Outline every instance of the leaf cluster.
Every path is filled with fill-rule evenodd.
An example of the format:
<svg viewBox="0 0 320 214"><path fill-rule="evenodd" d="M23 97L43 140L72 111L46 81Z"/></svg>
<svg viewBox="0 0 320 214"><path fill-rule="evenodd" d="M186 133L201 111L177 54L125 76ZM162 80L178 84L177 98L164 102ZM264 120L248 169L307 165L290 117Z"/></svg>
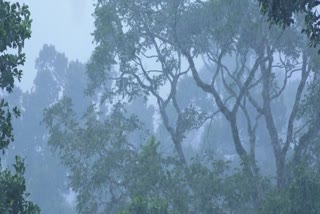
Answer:
<svg viewBox="0 0 320 214"><path fill-rule="evenodd" d="M30 214L32 213L37 214L41 213L39 207L33 203L27 200L29 195L26 191L26 185L24 175L25 171L25 167L24 162L20 157L16 156L16 161L14 167L15 173L13 173L8 169L2 169L0 165L1 174L0 175L0 192L1 190L0 199L0 212L4 214L18 213L25 214Z"/></svg>

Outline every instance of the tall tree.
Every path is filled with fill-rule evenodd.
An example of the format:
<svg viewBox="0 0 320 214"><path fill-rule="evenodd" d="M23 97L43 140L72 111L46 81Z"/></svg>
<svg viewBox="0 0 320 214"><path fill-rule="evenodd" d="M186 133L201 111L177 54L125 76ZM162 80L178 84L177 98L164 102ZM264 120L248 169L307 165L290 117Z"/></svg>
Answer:
<svg viewBox="0 0 320 214"><path fill-rule="evenodd" d="M12 151L12 154L18 154L26 157L26 164L30 167L26 174L26 180L34 201L39 205L44 213L72 213L72 207L66 201L64 195L68 194L67 181L67 170L62 165L58 157L52 153L47 143L47 131L42 123L42 115L45 108L51 105L59 100L59 96L64 88L65 82L69 81L66 77L68 70L68 60L65 55L55 50L54 46L44 45L40 52L35 64L37 74L34 80L34 86L30 92L26 92L22 94L19 104L23 110L23 115L19 120L15 121L14 127L17 132L16 139L16 145ZM77 82L80 88L82 82ZM39 166L39 162L44 163Z"/></svg>
<svg viewBox="0 0 320 214"><path fill-rule="evenodd" d="M47 110L45 116L45 121L49 129L50 143L60 154L64 162L71 170L71 186L78 194L77 201L79 213L116 211L131 200L132 207L149 212L149 202L165 199L163 207L182 213L202 212L207 213L221 212L242 213L252 213L266 201L265 190L271 186L261 177L256 152L257 143L268 143L269 149L264 156L274 160L278 197L290 195L288 202L294 195L287 193L285 186L297 193L302 189L300 196L307 192L317 174L312 174L310 184L306 188L302 186L304 176L295 176L288 166L292 148L297 149L304 144L299 141L302 132L307 133L297 121L304 91L313 70L317 70L317 56L312 49L307 48L307 39L300 33L299 26L293 26L284 30L274 26L270 28L265 18L258 12L259 4L253 1L219 0L214 1L148 0L131 1L119 0L101 0L96 4L95 19L96 29L94 33L97 46L88 66L89 90L100 103L93 103L81 121L73 113L71 100L65 98ZM186 170L187 160L182 146L189 132L201 128L208 118L216 119L216 128L222 120L230 137L222 139L232 141L234 150L241 161L242 171L234 171L231 176L220 177L224 170L203 157L204 162L190 161ZM165 158L158 154L154 140L143 146L131 142L130 135L141 125L135 116L128 116L123 105L134 100L137 96L149 98L150 103L155 103L160 116L171 140L171 145L177 152L180 162L166 153ZM190 94L185 95L192 86L185 83L186 79L192 80L201 95L194 97ZM284 103L284 94L289 94L288 89L291 95L289 103ZM266 212L274 209L267 206ZM295 83L288 86L293 78ZM207 75L203 75L202 70L206 70Z"/></svg>
<svg viewBox="0 0 320 214"><path fill-rule="evenodd" d="M23 111L23 116L13 123L16 133L15 146L11 149L7 159L13 159L16 154L27 157L26 164L30 167L26 174L26 180L33 200L40 206L42 211L46 213L74 213L73 205L66 201L73 194L68 188L68 181L67 176L69 173L67 168L62 165L59 155L52 152L52 148L48 144L48 132L42 122L44 109L58 102L63 96L67 96L72 99L74 111L80 120L90 103L89 97L85 96L85 89L87 82L86 80L85 65L78 61L69 61L64 54L57 51L53 45L44 45L40 52L36 62L36 66L37 74L34 80L34 86L30 92L22 92L18 90L8 96L12 103L16 103ZM39 166L39 162L44 163Z"/></svg>
<svg viewBox="0 0 320 214"><path fill-rule="evenodd" d="M4 94L4 90L9 93L13 91L15 79L21 80L22 70L19 69L19 66L23 65L25 61L25 56L22 50L26 39L30 38L31 34L31 24L30 13L26 5L20 6L20 3L12 3L1 0L0 3L0 57L0 83L1 93ZM0 189L1 193L0 198L0 213L39 213L40 211L38 206L27 200L26 186L24 177L25 167L23 161L20 157L16 157L16 161L14 165L15 173L13 173L8 169L0 169ZM8 102L1 98L0 103L0 150L4 153L9 144L14 140L13 129L11 120L13 115L18 116L20 115L19 110L15 107L11 110ZM7 50L12 50L12 53L8 53Z"/></svg>
<svg viewBox="0 0 320 214"><path fill-rule="evenodd" d="M182 37L178 37L182 34L176 34L175 40L170 40L166 37L162 39L176 44L188 60L194 79L199 87L213 96L218 107L230 124L235 148L249 174L256 174L255 147L256 138L255 129L260 114L264 117L276 161L278 186L285 186L285 161L288 150L293 141L294 123L300 103L302 93L312 66L309 62L312 57L309 51L305 48L304 39L300 38L301 44L292 41L298 41L300 35L296 28L289 29L285 31L275 28L269 28L264 19L257 13L246 14L247 7L257 11L255 4L250 1L238 2L232 1L218 2L208 2L202 14L207 14L216 11L212 21L200 31L195 29L188 34L184 33ZM274 116L271 107L272 100L278 98L285 88L289 74L298 70L301 74L300 83L296 92L295 100L287 123L286 138L282 139L276 127ZM196 57L205 55L207 60L215 65L210 83L201 79L195 61ZM238 114L241 110L247 119L247 127L249 139L249 152L247 152L242 141L237 120ZM217 88L216 83L218 78L222 80L224 89L229 92L231 99L228 104L228 99L221 97ZM183 22L191 14L182 12L178 19L182 24L178 25L175 32L179 32ZM275 72L283 70L284 82L280 83L274 78ZM250 95L251 90L261 89L260 101ZM234 55L235 67L230 66L227 60L228 54ZM256 110L256 116L248 114L248 105L252 105ZM220 13L225 18L223 23L215 16ZM275 54L280 56L279 63L275 59ZM197 2L194 7L204 4ZM181 3L179 7L184 8L185 4ZM198 46L199 43L206 46ZM282 140L285 142L282 146Z"/></svg>
<svg viewBox="0 0 320 214"><path fill-rule="evenodd" d="M97 4L96 15L96 27L95 36L98 46L92 58L91 80L96 81L98 73L105 78L107 69L119 61L119 68L120 72L117 78L119 88L127 94L141 91L152 93L159 101L159 109L164 122L168 124L167 128L173 140L180 139L184 135L186 130L197 128L204 123L190 123L185 120L201 121L202 114L198 113L196 118L183 114L183 112L190 114L194 109L180 110L181 106L177 101L177 91L175 82L179 82L181 74L184 74L190 70L195 81L200 88L214 98L215 102L213 106L218 108L229 123L235 149L242 161L248 174L256 175L258 171L255 158L256 128L261 118L264 118L275 158L279 186L285 185L285 164L288 151L293 142L295 122L303 91L312 66L313 52L305 48L306 40L295 26L289 29L284 30L274 27L270 29L264 17L259 14L257 4L250 1L243 1L239 2L231 1L176 1L172 2L160 1L142 1L129 3L118 1L102 1ZM276 123L271 105L274 100L279 98L293 72L301 72L300 83L296 92L295 100L290 110L290 114L287 120L286 137L280 136ZM158 84L155 91L153 84L160 83L155 77L158 73L172 86L171 91L165 100L161 101ZM203 64L196 63L203 57L208 64L212 64L210 80L200 78L199 71ZM241 136L238 121L239 113L246 118L248 138L247 144ZM174 130L170 124L164 107L168 108L172 104L178 114ZM159 62L163 62L160 70L146 70L144 62L153 57ZM179 74L180 62L189 62L184 72ZM257 89L262 90L258 99L251 95L252 91ZM249 114L248 109L254 107L256 114ZM220 96L223 91L227 92L228 97ZM247 14L247 8L252 8L253 13ZM274 78L276 74L281 72L278 79ZM222 83L218 89L217 81ZM186 124L193 124L189 127L185 127ZM177 67L179 72L173 73ZM184 159L181 152L179 158ZM104 78L99 78L100 84ZM160 82L164 87L166 82ZM280 56L279 61L274 58Z"/></svg>
<svg viewBox="0 0 320 214"><path fill-rule="evenodd" d="M108 91L101 91L105 94L115 94L119 96L125 95L128 99L135 96L143 96L154 99L166 129L169 134L175 149L182 163L186 166L186 159L183 151L182 142L188 132L195 129L199 128L207 118L205 113L201 111L191 103L186 107L182 107L178 101L177 89L179 80L188 73L189 67L184 66L182 58L181 52L175 50L173 46L158 39L156 35L161 34L164 27L174 24L167 20L174 20L175 13L174 6L175 2L160 1L98 1L95 11L95 21L96 29L94 35L98 45L93 54L88 68L89 78L93 88L101 88L106 82L106 80L115 80L114 88ZM174 115L168 115L168 109L171 106L174 110ZM164 89L168 93L163 93Z"/></svg>

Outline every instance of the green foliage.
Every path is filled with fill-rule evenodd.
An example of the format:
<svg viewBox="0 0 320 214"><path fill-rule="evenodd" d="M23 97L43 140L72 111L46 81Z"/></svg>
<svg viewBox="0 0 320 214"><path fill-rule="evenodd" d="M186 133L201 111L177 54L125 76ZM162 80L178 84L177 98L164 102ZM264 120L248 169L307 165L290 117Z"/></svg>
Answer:
<svg viewBox="0 0 320 214"><path fill-rule="evenodd" d="M264 0L259 0L261 8L261 12L267 16L270 23L279 25L284 28L291 25L295 23L300 12L304 15L304 29L301 31L306 34L309 40L309 45L312 47L316 47L320 42L320 16L317 10L318 5L319 7L320 1L318 0L280 0L276 1Z"/></svg>
<svg viewBox="0 0 320 214"><path fill-rule="evenodd" d="M70 187L77 192L77 209L79 213L102 213L106 212L113 213L181 213L195 212L200 213L227 213L241 204L241 211L254 210L253 199L255 197L252 185L254 182L245 176L231 173L224 162L201 158L197 158L192 161L188 169L181 165L177 159L159 152L159 143L152 137L147 143L142 145L135 142L130 142L129 134L137 127L132 119L124 117L120 106L112 111L104 120L100 120L97 112L89 111L85 117L85 122L78 123L71 117L72 113L70 100L63 100L46 111L45 119L51 135L49 142L60 154L63 161L70 170ZM256 179L255 184L260 187L262 194L265 190L263 182ZM234 190L239 194L234 197Z"/></svg>
<svg viewBox="0 0 320 214"><path fill-rule="evenodd" d="M281 25L285 27L290 25L294 23L293 13L298 12L304 11L305 9L305 5L313 1L305 1L297 0L291 1L283 0L270 2L269 0L259 0L259 1L261 8L262 13L268 15L269 20L273 23Z"/></svg>
<svg viewBox="0 0 320 214"><path fill-rule="evenodd" d="M59 154L70 173L70 186L77 194L77 209L80 213L254 213L258 211L264 213L300 213L306 210L316 211L319 205L312 200L319 197L311 191L318 190L318 184L315 179L314 171L293 173L288 184L281 189L274 187L268 178L261 176L257 170L255 156L256 144L272 140L271 146L275 156L285 163L287 153L296 137L288 137L287 147L283 147L282 129L289 130L292 124L292 133L297 129L292 123L286 128L287 111L282 98L274 101L281 93L279 77L284 77L283 90L287 83L287 78L297 71L301 71L300 65L308 62L313 56L312 51L305 51L306 39L301 36L298 27L283 29L276 27L269 27L259 12L257 3L250 1L221 0L203 1L170 1L148 0L133 1L121 0L98 0L94 14L96 30L93 35L97 46L88 65L89 89L90 94L96 95L101 102L92 105L80 120L81 115L76 115L70 98L64 98L46 110L44 120L49 130L49 145ZM135 115L131 116L124 106L127 101L131 102L137 96L148 98L154 96L166 128L176 147L192 131L201 127L208 116L203 109L213 113L217 103L225 106L219 110L225 115L224 121L233 123L231 132L239 138L235 146L246 170L229 168L225 162L209 158L200 153L200 158L191 159L184 166L173 156L159 151L160 144L152 138L145 144L140 140L131 137L142 125ZM197 80L197 69L192 70L192 78L187 74L192 61L202 57L213 65L208 69L211 76L204 76L202 84L205 92L211 93L217 102L207 99L207 93L203 93L195 98L190 92L192 87L185 79ZM292 13L304 9L295 9L298 0L292 5L284 5L285 1L279 1L270 7L270 1L261 1L263 12L277 16L276 23L283 21L286 26L293 22ZM225 137L231 133L218 117L215 123L211 140L216 140L226 151L224 142L235 140ZM259 154L263 153L270 165L270 154L261 148ZM123 103L118 102L110 108L104 102L119 100ZM264 116L267 123L260 128L259 117ZM252 75L250 70L255 61L257 66ZM167 98L161 91L170 88ZM314 57L312 65L312 70L318 66ZM255 96L263 87L262 96ZM48 54L53 58L60 58L55 54ZM136 111L143 112L142 104ZM184 57L189 59L186 67ZM46 64L37 64L45 68ZM284 173L284 167L278 169ZM279 55L279 60L272 59ZM305 205L298 205L301 200ZM201 80L196 83L201 86ZM294 121L294 115L289 121Z"/></svg>
<svg viewBox="0 0 320 214"><path fill-rule="evenodd" d="M25 60L25 54L21 52L24 45L24 41L31 37L31 24L30 13L28 9L28 6L24 5L21 6L19 3L12 3L2 0L0 2L0 39L1 37L0 46L0 52L5 54L0 55L0 67L1 71L0 82L0 88L5 89L9 92L11 92L14 86L14 78L20 80L22 74L22 70L17 67L24 64ZM16 54L10 53L5 53L9 50L14 50L18 52Z"/></svg>
<svg viewBox="0 0 320 214"><path fill-rule="evenodd" d="M149 201L141 197L137 196L135 197L134 197L130 203L128 208L119 212L119 214L166 214L173 213L168 211L168 205L165 201L159 200L157 200Z"/></svg>
<svg viewBox="0 0 320 214"><path fill-rule="evenodd" d="M13 89L15 79L20 80L23 71L18 68L25 63L25 56L22 50L26 39L30 38L31 32L31 24L30 13L26 5L20 6L20 3L11 3L7 1L0 0L0 84L0 89L10 93ZM24 175L25 169L24 163L22 159L17 156L14 165L15 171L14 175L9 169L2 169L0 163L0 212L5 214L14 213L23 213L28 214L41 212L38 206L27 200L28 194L25 192L26 190ZM4 153L10 142L14 140L12 121L12 114L19 117L20 113L19 110L15 107L11 109L8 102L1 98L0 103L0 150ZM0 93L4 93L2 90Z"/></svg>
<svg viewBox="0 0 320 214"><path fill-rule="evenodd" d="M28 190L30 194L30 199L40 206L41 212L50 214L53 213L74 213L72 204L66 200L66 196L70 193L67 184L67 171L65 166L61 162L58 156L53 153L47 143L47 137L48 133L42 121L42 112L46 107L51 105L59 100L63 87L63 94L67 96L73 97L73 101L77 106L74 111L81 113L87 108L88 99L84 99L85 80L85 65L79 62L70 62L64 54L58 52L54 46L45 44L41 50L35 64L37 74L34 80L34 86L32 90L24 92L16 88L4 98L12 105L16 105L23 109L23 116L12 121L15 133L15 142L9 151L6 156L6 161L10 163L14 160L15 155L26 157L25 164L28 167L25 176Z"/></svg>
<svg viewBox="0 0 320 214"><path fill-rule="evenodd" d="M258 175L254 177L248 176L242 171L236 171L233 175L226 178L225 177L224 186L226 193L226 207L231 210L235 213L254 213L256 209L261 205L261 201L272 186L270 182L269 178L262 176Z"/></svg>
<svg viewBox="0 0 320 214"><path fill-rule="evenodd" d="M290 213L289 211L290 201L288 200L288 196L286 191L282 190L274 190L273 192L268 194L264 199L263 205L262 206L259 210L258 213L263 213L268 214L266 213L275 214L279 213L281 214L285 214Z"/></svg>
<svg viewBox="0 0 320 214"><path fill-rule="evenodd" d="M133 161L134 146L127 141L127 136L139 127L135 117L125 117L123 107L119 104L115 106L109 116L101 118L102 113L96 114L96 109L93 105L88 109L83 122L78 122L72 110L72 104L70 99L64 98L45 112L45 116L44 121L49 129L50 138L49 143L55 151L57 151L63 162L70 170L70 187L77 192L77 209L79 213L98 213L117 210L119 205L126 199L122 194L124 186L124 171L129 171L130 165Z"/></svg>
<svg viewBox="0 0 320 214"><path fill-rule="evenodd" d="M18 67L24 64L25 60L25 55L22 51L26 39L30 38L31 34L31 22L30 15L27 5L22 6L18 3L11 3L6 1L0 0L0 72L1 70L0 79L0 88L4 89L8 92L11 92L14 86L14 80L16 79L20 80L23 71ZM0 150L4 153L4 149L8 147L9 143L13 141L12 126L11 122L12 112L15 116L19 116L19 111L15 108L11 109L5 100L1 99L0 102L0 124L1 128L0 141ZM8 53L7 50L12 50L13 53ZM18 53L14 53L15 50Z"/></svg>
<svg viewBox="0 0 320 214"><path fill-rule="evenodd" d="M290 182L287 188L283 189L275 189L270 192L265 198L263 204L260 209L258 213L270 213L293 214L297 214L306 212L313 214L318 213L320 208L320 190L319 171L311 168L305 165L299 165L293 167L293 174Z"/></svg>
<svg viewBox="0 0 320 214"><path fill-rule="evenodd" d="M13 129L11 121L12 114L9 108L9 104L3 99L1 99L0 102L0 128L1 132L0 139L0 151L1 149L3 154L5 150L4 149L8 147L9 143L14 140L13 132L12 134Z"/></svg>
<svg viewBox="0 0 320 214"><path fill-rule="evenodd" d="M318 95L320 94L320 90L319 77L318 79L319 74L317 71L314 78L313 79L309 84L307 89L307 93L305 95L303 101L302 99L302 104L299 110L299 117L307 122L311 124L315 124L319 118L318 116L320 111L319 110L318 106L320 105L320 99Z"/></svg>
<svg viewBox="0 0 320 214"><path fill-rule="evenodd" d="M23 160L20 157L16 156L16 161L14 165L15 172L14 174L8 169L3 170L0 165L0 192L1 190L0 199L0 212L4 214L18 213L25 214L31 214L35 213L36 214L41 212L38 206L27 200L29 195L26 191L26 187L24 175L25 171L25 168Z"/></svg>

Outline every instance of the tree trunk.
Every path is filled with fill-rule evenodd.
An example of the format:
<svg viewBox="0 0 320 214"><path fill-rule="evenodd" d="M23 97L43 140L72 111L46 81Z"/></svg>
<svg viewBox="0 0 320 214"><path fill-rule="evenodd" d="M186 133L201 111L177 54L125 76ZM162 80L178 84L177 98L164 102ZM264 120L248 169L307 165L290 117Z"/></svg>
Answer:
<svg viewBox="0 0 320 214"><path fill-rule="evenodd" d="M186 158L185 157L181 144L181 142L174 142L176 151L177 151L178 155L179 158L181 163L183 164L181 165L187 166Z"/></svg>
<svg viewBox="0 0 320 214"><path fill-rule="evenodd" d="M276 154L276 160L277 180L277 184L278 188L284 188L287 184L287 180L286 171L285 162L286 156L284 154L280 153L281 154Z"/></svg>
<svg viewBox="0 0 320 214"><path fill-rule="evenodd" d="M236 119L236 115L233 113L229 120L230 126L231 126L232 134L233 139L236 151L240 158L244 167L244 171L250 176L253 176L250 165L250 159L247 154L241 143L240 135L239 132Z"/></svg>

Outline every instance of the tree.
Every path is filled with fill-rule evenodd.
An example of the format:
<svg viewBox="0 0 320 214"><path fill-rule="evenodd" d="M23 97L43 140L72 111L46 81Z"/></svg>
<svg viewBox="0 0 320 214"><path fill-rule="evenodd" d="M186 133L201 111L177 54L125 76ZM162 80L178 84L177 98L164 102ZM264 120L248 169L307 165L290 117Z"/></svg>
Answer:
<svg viewBox="0 0 320 214"><path fill-rule="evenodd" d="M28 92L22 92L16 89L5 98L24 110L21 117L13 121L13 127L16 132L15 137L15 144L10 149L6 158L10 161L14 160L15 154L26 158L25 163L28 167L25 177L28 189L31 194L31 199L38 204L43 213L73 213L71 205L67 203L65 196L69 194L67 183L67 169L62 165L58 156L53 153L47 143L47 137L48 133L42 121L42 112L49 106L58 101L63 90L66 93L74 95L76 90L77 96L73 97L76 103L80 100L84 103L76 109L85 108L85 101L82 97L81 89L84 90L85 84L81 84L79 80L75 81L76 78L82 78L84 83L84 67L81 63L69 62L67 58L64 54L60 53L51 45L44 45L40 52L35 64L37 73L35 78L33 88Z"/></svg>
<svg viewBox="0 0 320 214"><path fill-rule="evenodd" d="M25 56L21 49L24 47L24 41L30 37L31 33L31 22L30 15L27 5L20 6L19 3L11 3L1 0L0 3L0 36L1 40L0 45L0 89L10 93L14 86L15 79L21 80L22 72L18 67L24 64L25 60ZM0 188L1 192L0 201L0 207L1 213L39 213L40 211L38 206L27 200L28 194L25 192L26 190L24 175L25 168L22 159L16 156L16 162L14 165L15 171L14 175L8 168L4 170L0 169ZM14 140L13 131L11 120L12 114L19 117L20 113L16 107L11 110L8 103L3 99L0 100L0 150L4 153L9 144ZM13 51L13 53L7 53L8 49Z"/></svg>
<svg viewBox="0 0 320 214"><path fill-rule="evenodd" d="M214 1L146 0L133 1L117 0L101 1L96 4L95 19L96 30L94 34L97 45L88 65L89 91L96 100L81 119L73 113L71 99L64 98L46 111L45 121L49 130L50 145L57 150L70 171L70 185L77 193L77 208L80 213L102 213L108 211L114 213L125 208L148 213L154 202L160 202L164 212L193 213L253 213L259 210L267 212L291 202L301 200L311 187L319 188L315 181L316 173L295 174L291 166L291 155L308 153L313 147L303 147L305 141L300 141L312 129L303 129L304 122L298 121L308 81L313 77L312 72L318 69L318 57L313 50L307 47L308 38L300 33L300 24L283 29L276 26L270 27L259 11L257 2L252 1L218 0ZM225 163L210 159L214 156L199 152L195 159L187 159L183 147L189 133L202 127L211 117L215 127L222 126L226 136L222 140L230 141L240 162L240 171L234 168L227 172ZM134 106L138 96L145 98L155 104L171 142L171 148L176 149L178 159L170 154L158 152L158 144L152 139L146 144L129 137L142 126L137 117L125 111L130 104ZM259 143L268 145L269 150L264 150L265 156L273 166L276 185L271 183L261 175L260 168L264 167L256 154ZM284 203L280 202L275 207L269 206L274 200L282 197L286 195ZM306 197L307 207L317 208L318 204ZM291 210L301 211L301 207L290 204ZM307 177L311 181L305 189L302 184ZM185 94L195 90L193 86L197 85L197 95ZM145 112L145 105L138 105ZM315 104L312 108L317 113ZM302 194L295 198L296 193ZM288 189L295 193L291 195Z"/></svg>
<svg viewBox="0 0 320 214"><path fill-rule="evenodd" d="M94 34L95 40L99 46L94 52L88 67L88 71L90 83L92 89L104 89L96 92L108 95L126 96L129 100L135 96L144 96L149 99L151 98L155 99L159 113L166 129L169 134L175 149L183 165L187 164L183 150L182 143L188 132L199 128L207 120L207 115L198 108L191 101L187 107L182 107L178 101L177 89L179 80L188 73L189 68L183 66L183 64L181 52L177 52L172 45L159 40L156 35L161 33L163 27L172 25L169 20L175 16L174 12L175 2L159 1L98 1L95 11L96 22L95 20L96 29ZM105 85L110 83L110 79L115 81L115 87L111 88L105 88ZM168 115L168 109L171 107L175 110L173 115ZM153 8L162 7L162 9L154 13ZM146 65L146 60L153 64L152 66ZM161 93L166 89L169 93ZM113 69L118 65L119 69ZM127 22L127 26L122 24ZM129 10L124 8L132 8Z"/></svg>
<svg viewBox="0 0 320 214"><path fill-rule="evenodd" d="M13 173L8 169L4 169L0 168L1 169L0 178L0 189L2 193L0 197L0 209L1 213L7 214L12 213L23 213L27 214L32 213L40 213L39 207L27 199L29 195L26 191L26 187L24 175L25 169L24 162L20 157L16 156L16 161L14 165L15 173Z"/></svg>
<svg viewBox="0 0 320 214"><path fill-rule="evenodd" d="M136 118L132 117L126 118L123 113L123 108L119 105L115 106L113 111L109 117L102 117L102 119L95 113L95 109L91 107L86 114L85 121L78 122L76 116L73 112L70 98L65 98L46 111L44 120L48 127L50 136L49 143L60 155L64 164L70 169L70 186L77 194L77 211L80 213L102 213L108 211L113 212L119 209L119 205L126 199L126 194L123 189L124 172L129 170L129 166L132 160L134 146L129 142L127 142L127 137L131 132L137 128Z"/></svg>
<svg viewBox="0 0 320 214"><path fill-rule="evenodd" d="M15 78L20 80L22 75L22 71L18 67L24 64L25 60L25 56L21 49L24 47L24 41L30 37L31 33L30 25L31 26L30 14L27 6L23 5L22 8L18 3L12 4L2 0L0 3L1 8L0 10L1 14L0 31L1 44L0 45L0 51L2 54L0 57L0 66L1 70L0 83L0 89L8 91L6 92L11 92L14 86L14 82ZM1 99L0 104L1 109L0 113L1 117L0 116L1 131L2 133L0 139L0 150L4 151L4 150L13 139L11 120L11 113L9 109L8 103L3 99ZM17 51L17 53L6 53L6 49L11 49ZM18 111L15 107L13 110L14 115L19 115Z"/></svg>
<svg viewBox="0 0 320 214"><path fill-rule="evenodd" d="M142 212L151 213L155 212L184 213L192 212L205 213L228 213L230 207L225 204L237 204L244 209L252 203L245 196L250 182L249 179L246 188L238 188L243 187L241 179L231 179L225 184L222 178L225 172L225 162L203 159L198 159L191 162L187 173L181 165L180 160L167 154L160 153L158 149L160 143L151 138L148 143L139 145L127 137L140 126L135 117L125 117L124 110L119 104L115 105L113 111L107 116L99 113L95 113L94 108L90 110L82 120L78 122L73 112L70 99L63 99L45 112L45 121L48 126L50 135L49 144L60 154L64 164L70 169L70 186L77 194L77 212L82 213L111 213ZM240 198L234 197L231 189L235 190L240 193ZM239 205L242 199L247 199L243 204ZM232 187L228 190L226 186ZM241 177L241 172L237 177Z"/></svg>
<svg viewBox="0 0 320 214"><path fill-rule="evenodd" d="M179 145L187 131L201 127L207 117L194 107L181 110L181 105L178 101L177 86L181 76L190 71L196 84L206 93L210 94L215 101L212 109L217 108L229 123L235 149L241 160L248 174L255 175L259 172L255 159L256 129L260 118L264 118L275 157L277 169L278 183L280 187L285 182L284 167L287 152L293 141L294 123L304 87L311 68L308 63L312 53L305 48L304 40L296 28L291 28L284 31L278 28L269 28L263 17L258 12L256 4L249 1L198 1L194 2L176 1L172 2L162 1L141 1L129 3L118 1L102 1L97 4L96 13L96 27L95 36L98 46L92 57L92 63L89 67L89 75L94 83L99 73L100 86L107 75L105 72L117 63L115 56L119 59L119 74L117 81L121 93L129 94L141 92L153 94L158 101L158 106L164 123L171 136L175 146ZM276 125L271 107L271 102L279 97L285 88L291 73L297 71L301 71L301 81L296 94L296 101L292 107L287 126L287 135L283 146ZM247 152L238 122L239 114L246 118L249 150ZM211 77L204 80L200 78L199 71L203 65L196 63L199 58L205 60L210 65ZM171 105L175 108L177 115L175 123L175 129L171 127L166 109ZM155 58L156 62L160 62L160 70L146 69L144 63L150 58ZM161 96L159 86L166 86L166 80L171 87L169 95L164 101ZM273 76L282 71L283 83L278 82ZM262 90L259 99L249 94L258 89ZM184 72L180 73L181 62L189 62ZM255 109L257 115L249 114L249 108ZM180 159L183 160L182 149L176 148L180 153ZM247 14L248 7L257 12ZM274 60L275 55L280 55L280 62ZM225 91L228 97L220 96ZM217 88L220 80L221 86ZM224 17L223 21L218 17ZM155 78L159 74L159 79Z"/></svg>
<svg viewBox="0 0 320 214"><path fill-rule="evenodd" d="M320 2L319 0L280 0L276 1L266 0L258 0L261 7L261 12L267 16L270 23L279 25L285 28L295 23L299 20L299 15L303 14L304 18L304 29L301 31L306 34L309 39L309 46L316 47L320 42L320 15L317 10L317 6L319 6Z"/></svg>
<svg viewBox="0 0 320 214"><path fill-rule="evenodd" d="M207 31L201 32L198 34L193 33L188 37L185 33L182 38L176 37L177 39L170 42L181 48L182 52L187 59L189 63L194 79L199 87L213 96L217 105L222 113L229 122L231 127L233 139L236 150L249 174L257 174L257 170L255 158L255 130L260 114L264 117L275 157L277 172L277 181L279 186L285 186L285 161L288 150L293 141L294 123L300 103L302 93L312 66L309 61L312 57L312 52L308 51L305 47L303 38L300 38L301 44L294 44L289 41L297 41L299 37L298 29L293 28L286 31L282 31L276 28L272 29L268 28L263 18L256 13L245 16L243 16L247 8L254 8L257 6L250 2L237 2L231 1L226 3L225 8L230 7L229 11L225 13L226 23L216 22L212 21L212 27ZM282 145L274 117L271 107L271 102L278 97L286 87L286 83L290 73L299 70L301 74L300 82L287 124L286 136ZM212 77L210 82L201 80L195 61L195 57L204 55L207 56L207 60L215 65ZM238 110L241 110L247 119L250 150L247 152L241 139L237 122ZM229 100L221 97L216 87L217 78L222 78L223 86L230 94L231 98L230 105L225 103ZM204 40L202 35L208 35L212 36L213 42L212 49L209 45L197 48L196 44L208 42L211 40ZM250 95L250 91L258 88L261 89L261 105L256 99ZM276 70L283 71L284 81L281 87L274 77ZM225 63L227 54L235 55L235 68ZM257 115L253 117L248 114L248 104L246 100L256 109ZM220 2L215 2L207 7L215 9L225 5ZM277 53L280 57L279 64L274 58ZM255 60L252 62L247 61L250 58ZM237 11L231 12L233 7ZM229 26L235 26L231 30ZM184 43L189 39L190 43ZM298 61L301 56L302 61ZM260 72L260 77L256 75ZM223 31L223 37L220 36ZM228 30L223 27L227 26ZM200 14L207 14L203 12ZM229 83L226 75L229 79Z"/></svg>

